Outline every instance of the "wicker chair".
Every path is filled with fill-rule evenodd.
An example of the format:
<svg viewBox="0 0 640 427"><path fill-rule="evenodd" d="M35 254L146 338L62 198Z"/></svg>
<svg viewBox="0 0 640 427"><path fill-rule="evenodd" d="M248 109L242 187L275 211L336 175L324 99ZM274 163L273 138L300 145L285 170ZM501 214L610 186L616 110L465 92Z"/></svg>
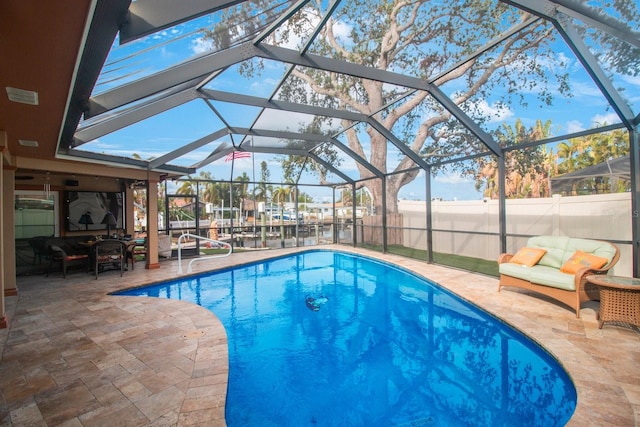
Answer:
<svg viewBox="0 0 640 427"><path fill-rule="evenodd" d="M49 256L50 260L46 275L48 278L52 265L55 263L60 263L62 267L63 277L67 278L66 277L67 269L72 263L77 264L81 264L88 265L89 255L87 254L70 254L65 251L62 247L51 243L48 247Z"/></svg>
<svg viewBox="0 0 640 427"><path fill-rule="evenodd" d="M98 274L103 271L106 267L110 267L120 269L120 274L122 277L127 261L127 247L124 242L117 240L104 240L96 243L93 247L93 257L95 277L98 278Z"/></svg>
<svg viewBox="0 0 640 427"><path fill-rule="evenodd" d="M129 259L131 262L131 267L133 271L135 268L135 263L138 257L142 256L146 257L147 252L146 245L146 237L144 241L141 245L137 240L132 240L127 242L127 250L126 254L127 262L127 266Z"/></svg>
<svg viewBox="0 0 640 427"><path fill-rule="evenodd" d="M48 256L50 252L47 246L47 241L51 238L47 236L37 236L30 238L28 242L33 251L33 264L35 265L37 259L39 264L42 264L42 256Z"/></svg>

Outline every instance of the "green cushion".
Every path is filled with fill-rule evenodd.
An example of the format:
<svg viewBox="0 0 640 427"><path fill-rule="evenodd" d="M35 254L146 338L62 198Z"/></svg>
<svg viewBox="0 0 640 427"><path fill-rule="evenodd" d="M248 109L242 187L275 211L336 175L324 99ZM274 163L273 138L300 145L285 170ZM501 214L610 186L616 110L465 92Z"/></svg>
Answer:
<svg viewBox="0 0 640 427"><path fill-rule="evenodd" d="M530 272L533 267L527 267L519 264L507 263L503 263L499 265L499 273L505 275L514 277L528 281Z"/></svg>
<svg viewBox="0 0 640 427"><path fill-rule="evenodd" d="M499 264L499 273L528 281L532 283L568 290L575 290L575 284L574 275L562 273L557 268L538 265L531 267L527 267L520 265L508 263Z"/></svg>
<svg viewBox="0 0 640 427"><path fill-rule="evenodd" d="M531 268L530 277L530 281L533 283L549 286L561 289L575 291L575 276L572 274L561 273L558 269L551 267L538 265Z"/></svg>
<svg viewBox="0 0 640 427"><path fill-rule="evenodd" d="M547 249L547 252L537 264L552 267L559 268L578 250L598 256L606 258L611 261L616 252L615 248L610 244L606 242L595 240L576 238L570 238L566 236L536 236L529 239L526 246L530 247Z"/></svg>
<svg viewBox="0 0 640 427"><path fill-rule="evenodd" d="M588 239L572 238L564 236L536 236L530 238L527 243L527 247L546 249L546 253L536 265L529 267L511 263L503 263L499 265L499 273L529 281L533 283L571 291L575 291L575 275L560 272L561 266L578 250L605 258L611 261L617 251L612 245L606 242Z"/></svg>
<svg viewBox="0 0 640 427"><path fill-rule="evenodd" d="M552 267L559 269L564 264L566 250L569 244L570 238L565 236L536 236L529 239L526 246L546 249L547 251L540 261L539 260L538 265L542 265Z"/></svg>
<svg viewBox="0 0 640 427"><path fill-rule="evenodd" d="M601 257L605 258L611 261L616 252L615 248L609 243L595 240L573 238L569 241L563 262L563 264L578 250Z"/></svg>

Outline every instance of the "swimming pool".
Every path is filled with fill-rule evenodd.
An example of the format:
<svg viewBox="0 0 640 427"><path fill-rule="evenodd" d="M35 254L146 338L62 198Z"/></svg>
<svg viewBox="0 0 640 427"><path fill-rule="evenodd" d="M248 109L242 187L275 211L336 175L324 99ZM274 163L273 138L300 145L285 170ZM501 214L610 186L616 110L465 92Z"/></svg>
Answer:
<svg viewBox="0 0 640 427"><path fill-rule="evenodd" d="M566 424L575 409L576 391L567 374L545 351L516 331L436 285L395 266L364 257L336 251L314 250L243 266L119 293L123 295L143 295L192 301L213 311L224 324L229 340L229 382L227 395L226 418L228 426L361 426L532 425L549 426Z"/></svg>

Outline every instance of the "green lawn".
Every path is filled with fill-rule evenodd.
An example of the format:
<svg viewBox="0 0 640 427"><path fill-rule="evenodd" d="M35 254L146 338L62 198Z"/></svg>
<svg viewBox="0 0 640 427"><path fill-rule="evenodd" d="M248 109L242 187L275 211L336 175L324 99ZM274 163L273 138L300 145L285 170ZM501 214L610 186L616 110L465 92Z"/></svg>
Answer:
<svg viewBox="0 0 640 427"><path fill-rule="evenodd" d="M433 260L435 264L443 265L470 271L497 277L499 276L497 261L492 261L476 258L451 254L433 252ZM388 246L388 252L394 254L425 261L427 260L427 251L395 245ZM382 247L367 245L362 246L377 251L381 251Z"/></svg>
<svg viewBox="0 0 640 427"><path fill-rule="evenodd" d="M497 277L499 275L497 261L491 261L475 258L450 254L446 254L434 252L433 256L435 264L443 265L479 273ZM427 260L427 251L395 245L390 245L388 249L389 253L425 261ZM228 251L227 249L201 248L201 252L207 255L224 254ZM366 248L377 251L381 251L381 246L365 245L361 245ZM246 251L243 248L235 247L234 253Z"/></svg>
<svg viewBox="0 0 640 427"><path fill-rule="evenodd" d="M220 248L205 248L201 247L200 252L206 255L210 255L225 254L228 252L228 249ZM245 252L247 250L240 247L234 247L233 249L233 253Z"/></svg>

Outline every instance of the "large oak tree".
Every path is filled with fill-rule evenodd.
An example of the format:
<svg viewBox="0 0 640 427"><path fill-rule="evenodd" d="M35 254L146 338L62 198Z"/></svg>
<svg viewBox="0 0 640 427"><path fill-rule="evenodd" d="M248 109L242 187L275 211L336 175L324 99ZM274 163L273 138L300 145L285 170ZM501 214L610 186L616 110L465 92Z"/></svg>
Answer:
<svg viewBox="0 0 640 427"><path fill-rule="evenodd" d="M534 92L542 102L551 103L554 93L568 93L565 57L554 52L555 33L550 23L538 19L480 56L470 55L509 28L531 18L527 13L496 1L466 0L439 2L424 0L397 0L391 1L345 0L322 28L310 52L383 70L399 72L434 82L438 87L445 87L452 100L479 124L493 119L491 110L483 107L526 103L524 92ZM455 158L487 151L485 147L428 93L350 76L311 68L295 67L276 96L284 100L360 112L372 116L427 162L437 164L439 160ZM397 196L400 189L415 179L419 172L407 156L391 159L387 138L370 126L355 126L343 119L342 125L348 146L388 176L386 190L387 213L397 212ZM265 42L290 44L324 15L327 2L309 2L303 11L294 16ZM248 18L246 4L244 9L233 9L226 20L209 34L221 49L256 27L256 21ZM382 187L379 180L366 180L365 184L373 196L377 211L381 213ZM367 169L358 164L361 179L372 175ZM248 65L241 69L247 73L258 72L260 67ZM326 123L312 126L336 127L329 119L317 119ZM323 168L307 161L302 167L315 167L318 173ZM251 7L260 8L264 6L261 1L251 1ZM238 30L244 24L254 26L244 31ZM225 29L234 28L231 37Z"/></svg>

